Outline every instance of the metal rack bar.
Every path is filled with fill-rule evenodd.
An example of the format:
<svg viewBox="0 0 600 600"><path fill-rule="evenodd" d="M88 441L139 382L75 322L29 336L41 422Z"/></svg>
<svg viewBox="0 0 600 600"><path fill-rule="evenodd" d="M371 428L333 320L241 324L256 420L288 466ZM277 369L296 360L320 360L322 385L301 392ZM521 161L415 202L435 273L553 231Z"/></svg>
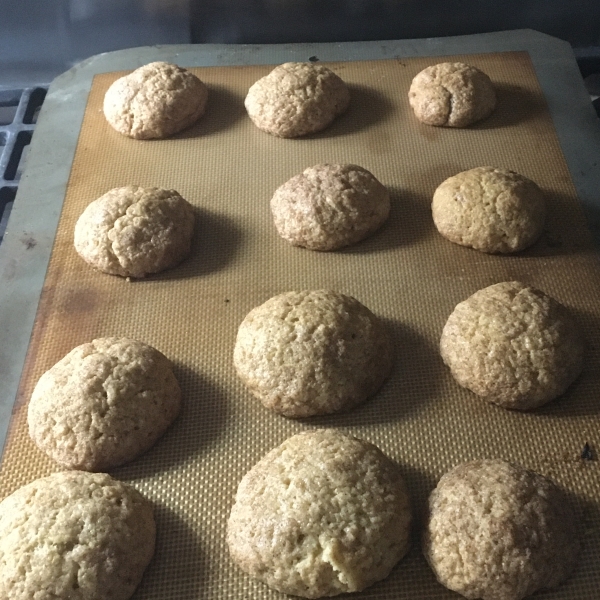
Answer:
<svg viewBox="0 0 600 600"><path fill-rule="evenodd" d="M0 124L0 177L0 244L2 241L20 179L26 157L26 150L31 141L36 124L37 115L46 95L47 87L28 87L30 88L0 90L0 108L11 108L17 106L11 122L6 124Z"/></svg>

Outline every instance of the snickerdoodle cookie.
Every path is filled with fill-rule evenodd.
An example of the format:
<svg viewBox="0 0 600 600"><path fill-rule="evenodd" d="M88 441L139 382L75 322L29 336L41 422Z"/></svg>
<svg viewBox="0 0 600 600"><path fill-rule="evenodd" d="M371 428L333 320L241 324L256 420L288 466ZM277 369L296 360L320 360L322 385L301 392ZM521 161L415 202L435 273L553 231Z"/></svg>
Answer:
<svg viewBox="0 0 600 600"><path fill-rule="evenodd" d="M580 547L574 513L561 490L549 480L531 471L501 460L480 460L459 465L443 476L429 498L429 518L423 538L423 552L441 584L469 599L498 600L519 600L539 590L556 587L568 577L575 567Z"/></svg>
<svg viewBox="0 0 600 600"><path fill-rule="evenodd" d="M490 167L478 167L458 174L447 179L435 190L432 203L432 213L434 222L439 232L452 242L489 253L510 253L519 251L533 244L539 237L543 230L546 212L545 199L539 187L531 180L519 174L509 170Z"/></svg>
<svg viewBox="0 0 600 600"><path fill-rule="evenodd" d="M565 307L544 293L522 283L513 281L500 283L484 288L457 305L444 327L440 343L441 355L457 382L483 398L506 408L526 410L538 407L561 395L578 376L583 368L584 342L580 329Z"/></svg>
<svg viewBox="0 0 600 600"><path fill-rule="evenodd" d="M174 190L127 186L113 189L89 204L79 218L75 226L74 237L75 249L84 260L94 268L109 274L138 278L165 270L178 264L190 253L195 218L192 206Z"/></svg>
<svg viewBox="0 0 600 600"><path fill-rule="evenodd" d="M180 411L181 390L172 370L170 361L157 350L144 343L125 338L100 338L76 347L44 374L35 386L28 408L29 433L38 447L58 463L68 468L96 471L107 470L132 460L150 448L167 429Z"/></svg>
<svg viewBox="0 0 600 600"><path fill-rule="evenodd" d="M329 251L356 243L376 231L388 217L390 209L390 196L388 190L367 170L359 166L350 164L320 164L306 169L300 174L293 177L277 189L271 201L271 209L275 226L280 236L293 245L321 251Z"/></svg>
<svg viewBox="0 0 600 600"><path fill-rule="evenodd" d="M241 480L228 523L227 540L232 558L245 572L281 592L308 598L317 598L362 590L387 576L408 550L411 515L410 504L404 483L397 466L375 446L367 442L331 429L308 431L291 437L260 460Z"/></svg>
<svg viewBox="0 0 600 600"><path fill-rule="evenodd" d="M204 83L189 71L176 65L164 62L153 62L137 69L131 73L115 81L106 92L103 107L105 117L111 126L121 134L138 139L165 138L188 127L204 114L207 102L208 92Z"/></svg>
<svg viewBox="0 0 600 600"><path fill-rule="evenodd" d="M427 67L415 76L409 89L409 101L418 120L428 125L452 127L465 127L490 115L496 105L496 94L490 79L486 74L474 67L460 62L452 63L446 62Z"/></svg>
<svg viewBox="0 0 600 600"><path fill-rule="evenodd" d="M273 297L250 312L239 327L234 352L234 364L239 376L252 393L267 407L287 417L296 418L331 413L351 408L376 393L390 372L392 363L392 347L390 335L381 321L356 299L333 291L332 290L289 292Z"/></svg>
<svg viewBox="0 0 600 600"><path fill-rule="evenodd" d="M294 138L325 129L336 117L347 110L350 100L349 90L343 80L332 71L323 65L307 63L295 63L289 62L277 67L250 87L245 102L246 109L254 124L263 131L282 138Z"/></svg>
<svg viewBox="0 0 600 600"><path fill-rule="evenodd" d="M69 471L58 473L39 479L18 489L0 503L0 598L14 600L126 600L132 595L154 553L155 539L155 524L152 505L131 486L113 479L106 474Z"/></svg>

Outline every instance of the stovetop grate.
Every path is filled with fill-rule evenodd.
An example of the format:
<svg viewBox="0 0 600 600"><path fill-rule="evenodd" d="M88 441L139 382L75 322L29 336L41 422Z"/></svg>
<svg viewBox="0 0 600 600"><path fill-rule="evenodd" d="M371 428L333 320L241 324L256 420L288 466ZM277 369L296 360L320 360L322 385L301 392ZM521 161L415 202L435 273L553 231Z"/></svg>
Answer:
<svg viewBox="0 0 600 600"><path fill-rule="evenodd" d="M8 220L14 201L17 189L26 161L31 140L39 112L47 92L47 87L33 87L29 88L0 90L0 238L1 244Z"/></svg>

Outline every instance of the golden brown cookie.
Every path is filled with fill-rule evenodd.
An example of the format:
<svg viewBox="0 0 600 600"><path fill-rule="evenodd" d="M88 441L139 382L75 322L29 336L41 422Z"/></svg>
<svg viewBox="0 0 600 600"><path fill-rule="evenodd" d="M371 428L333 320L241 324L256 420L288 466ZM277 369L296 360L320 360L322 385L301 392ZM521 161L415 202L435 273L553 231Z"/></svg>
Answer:
<svg viewBox="0 0 600 600"><path fill-rule="evenodd" d="M138 139L162 138L167 137L190 126L204 114L209 93L203 82L190 72L176 65L164 62L153 62L137 69L131 73L115 81L106 92L103 105L104 115L111 126L121 134Z"/></svg>
<svg viewBox="0 0 600 600"><path fill-rule="evenodd" d="M469 599L498 600L520 600L542 589L554 588L564 581L575 568L580 547L575 516L564 495L551 481L533 472L501 460L480 460L459 465L443 476L429 498L429 518L423 538L423 551L439 582Z"/></svg>
<svg viewBox="0 0 600 600"><path fill-rule="evenodd" d="M350 164L319 164L292 178L277 189L271 201L271 209L275 226L280 236L293 245L321 251L329 251L356 243L376 231L387 219L390 209L390 198L388 190L367 170L359 166Z"/></svg>
<svg viewBox="0 0 600 600"><path fill-rule="evenodd" d="M282 138L294 138L325 129L336 117L347 110L350 100L350 95L346 84L334 73L323 65L307 63L286 63L277 67L267 75L256 82L250 87L245 102L247 112L254 124L263 131Z"/></svg>
<svg viewBox="0 0 600 600"><path fill-rule="evenodd" d="M309 598L317 598L362 590L387 576L408 550L411 516L409 499L398 467L375 446L367 442L331 429L310 431L293 436L258 462L241 480L228 522L227 541L232 558L245 572L284 593Z"/></svg>
<svg viewBox="0 0 600 600"><path fill-rule="evenodd" d="M148 274L157 273L178 264L190 254L195 217L191 205L174 190L128 186L113 189L88 205L75 225L74 243L77 253L91 266L106 273L128 277L142 278Z"/></svg>
<svg viewBox="0 0 600 600"><path fill-rule="evenodd" d="M518 282L503 282L480 290L456 306L443 329L440 345L441 355L457 382L483 398L506 408L524 410L538 407L561 395L580 374L583 366L584 342L580 329L565 307L539 290Z"/></svg>
<svg viewBox="0 0 600 600"><path fill-rule="evenodd" d="M540 236L544 227L546 212L545 199L540 189L534 182L519 174L509 170L490 167L478 167L458 174L447 179L435 190L432 203L432 213L434 222L439 232L452 242L488 253L510 253L522 250L533 244Z"/></svg>
<svg viewBox="0 0 600 600"><path fill-rule="evenodd" d="M496 106L496 96L494 88L488 76L476 68L466 64L445 62L428 67L416 75L412 82L409 92L409 102L418 120L428 125L452 127L465 127L489 116Z"/></svg>
<svg viewBox="0 0 600 600"><path fill-rule="evenodd" d="M376 393L390 372L392 364L392 345L390 336L383 324L373 313L354 298L328 290L289 292L274 297L250 312L239 327L234 352L234 365L239 376L252 393L267 407L287 417L295 418L332 413L353 407Z"/></svg>
<svg viewBox="0 0 600 600"><path fill-rule="evenodd" d="M144 343L125 338L100 338L75 348L43 375L36 384L28 408L28 422L30 435L41 450L64 467L92 471L108 470L132 460L150 448L167 429L180 411L181 390L172 370L170 361L157 350Z"/></svg>
<svg viewBox="0 0 600 600"><path fill-rule="evenodd" d="M152 505L132 487L113 479L106 474L69 471L57 473L34 481L20 488L0 502L0 597L7 600L126 600L132 595L154 553L155 539L155 524Z"/></svg>

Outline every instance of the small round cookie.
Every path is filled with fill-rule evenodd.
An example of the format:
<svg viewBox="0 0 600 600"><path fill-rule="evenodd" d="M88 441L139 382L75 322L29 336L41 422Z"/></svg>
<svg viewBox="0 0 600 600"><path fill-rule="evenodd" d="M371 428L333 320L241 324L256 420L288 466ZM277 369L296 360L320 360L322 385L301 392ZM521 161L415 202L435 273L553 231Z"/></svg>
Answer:
<svg viewBox="0 0 600 600"><path fill-rule="evenodd" d="M294 138L323 130L339 115L347 110L350 100L349 90L341 78L323 65L307 63L285 63L273 69L270 73L253 84L249 90L245 100L245 107L251 119L258 128L275 136L286 138Z"/></svg>
<svg viewBox="0 0 600 600"><path fill-rule="evenodd" d="M296 418L333 413L351 408L375 394L389 374L392 364L392 339L383 324L373 313L354 298L328 290L311 291L289 292L273 297L249 313L239 327L234 350L234 365L239 376L252 393L267 407L287 417Z"/></svg>
<svg viewBox="0 0 600 600"><path fill-rule="evenodd" d="M302 174L296 175L277 189L271 201L271 209L275 226L280 236L293 245L320 251L335 250L362 240L377 230L387 219L390 209L390 196L388 190L367 170L359 166L350 164L321 164L305 169Z"/></svg>
<svg viewBox="0 0 600 600"><path fill-rule="evenodd" d="M561 395L579 375L583 369L584 343L580 329L565 307L541 291L514 281L496 284L480 290L464 301L458 304L445 325L441 337L440 348L442 357L458 383L485 399L506 408L524 410L538 407Z"/></svg>
<svg viewBox="0 0 600 600"><path fill-rule="evenodd" d="M126 136L137 139L165 138L190 126L204 114L208 97L208 91L204 83L190 72L176 65L164 62L153 62L137 69L131 73L115 81L106 92L103 105L104 114L109 124L117 131Z"/></svg>
<svg viewBox="0 0 600 600"><path fill-rule="evenodd" d="M445 62L428 67L416 75L412 82L409 92L409 102L418 120L426 125L453 127L465 127L485 118L492 113L496 105L496 93L488 76L477 68L460 62L453 63Z"/></svg>
<svg viewBox="0 0 600 600"><path fill-rule="evenodd" d="M513 171L491 167L478 167L458 174L447 179L435 190L432 203L432 213L434 222L439 232L452 242L488 253L512 253L525 249L536 241L543 231L546 214L546 206L544 197L538 186L531 180Z"/></svg>
<svg viewBox="0 0 600 600"><path fill-rule="evenodd" d="M0 598L14 600L54 600L59 598L73 600L126 600L132 595L153 555L155 544L155 524L152 505L135 489L104 474L94 474L77 471L57 473L34 481L17 490L0 503Z"/></svg>
<svg viewBox="0 0 600 600"><path fill-rule="evenodd" d="M195 219L192 206L175 191L158 188L145 188L137 186L127 186L113 189L88 205L77 221L74 232L74 246L79 255L91 266L105 273L127 277L141 278L149 274L156 273L179 264L190 252Z"/></svg>
<svg viewBox="0 0 600 600"><path fill-rule="evenodd" d="M423 537L423 552L441 584L469 599L498 600L520 600L539 590L556 587L568 577L575 567L580 547L575 516L562 491L549 480L531 471L501 460L480 460L459 465L443 476L429 498L429 518Z"/></svg>
<svg viewBox="0 0 600 600"><path fill-rule="evenodd" d="M227 541L232 559L249 575L284 593L309 598L317 598L362 590L387 577L392 569L408 550L411 519L410 503L404 483L397 466L375 446L367 442L331 429L309 431L293 436L265 456L245 475L240 483L228 522Z"/></svg>
<svg viewBox="0 0 600 600"><path fill-rule="evenodd" d="M94 471L108 470L132 460L149 449L166 430L180 412L181 390L172 370L170 361L157 350L144 343L125 338L100 338L76 347L42 376L35 386L28 408L28 423L30 436L41 450L57 462L67 468Z"/></svg>

